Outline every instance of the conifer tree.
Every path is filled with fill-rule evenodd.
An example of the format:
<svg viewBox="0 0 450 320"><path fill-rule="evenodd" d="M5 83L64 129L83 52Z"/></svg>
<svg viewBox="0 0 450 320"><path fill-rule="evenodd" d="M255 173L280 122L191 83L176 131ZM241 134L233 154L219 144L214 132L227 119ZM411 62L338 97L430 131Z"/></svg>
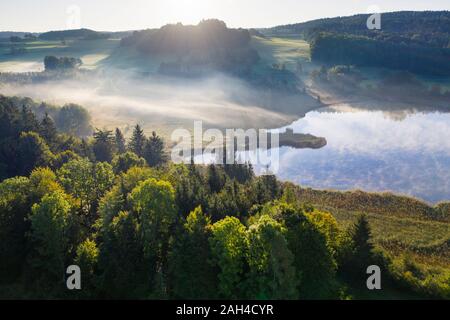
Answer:
<svg viewBox="0 0 450 320"><path fill-rule="evenodd" d="M115 141L117 152L120 154L122 154L126 152L126 142L122 132L119 128L116 128L115 133Z"/></svg>
<svg viewBox="0 0 450 320"><path fill-rule="evenodd" d="M141 127L137 124L134 129L129 145L129 150L133 152L139 156L142 157L146 140L146 138Z"/></svg>
<svg viewBox="0 0 450 320"><path fill-rule="evenodd" d="M152 132L152 136L147 140L144 147L143 156L147 162L148 165L152 167L158 166L163 164L167 161L167 157L164 151L164 145L163 141L160 137L156 135L156 132Z"/></svg>
<svg viewBox="0 0 450 320"><path fill-rule="evenodd" d="M46 141L49 145L51 145L56 141L57 135L57 130L55 124L53 120L48 114L49 113L45 113L45 115L42 121L41 122L40 130L40 134Z"/></svg>

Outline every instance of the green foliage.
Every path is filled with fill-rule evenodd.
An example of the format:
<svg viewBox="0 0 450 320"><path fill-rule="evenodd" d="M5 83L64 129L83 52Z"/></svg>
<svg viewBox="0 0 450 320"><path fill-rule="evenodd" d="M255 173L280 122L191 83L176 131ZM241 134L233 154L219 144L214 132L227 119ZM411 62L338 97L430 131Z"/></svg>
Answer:
<svg viewBox="0 0 450 320"><path fill-rule="evenodd" d="M57 174L61 183L66 191L80 201L80 208L85 214L94 213L101 197L112 187L115 177L111 166L107 163L102 162L94 164L86 159L82 159L78 160L73 160L65 164L58 170Z"/></svg>
<svg viewBox="0 0 450 320"><path fill-rule="evenodd" d="M437 75L448 75L450 72L450 64L448 60L449 53L448 49L420 45L412 43L408 44L400 42L393 42L365 37L359 36L330 33L321 33L314 38L311 44L311 59L315 62L344 65L350 65L372 67L382 67L413 72L422 74Z"/></svg>
<svg viewBox="0 0 450 320"><path fill-rule="evenodd" d="M65 259L66 259L68 242L67 233L70 210L70 205L65 194L59 190L43 197L40 203L33 205L30 218L31 224L31 232L30 236L32 244L32 250L29 257L31 266L36 275L42 280L41 285L53 287L62 277L65 272Z"/></svg>
<svg viewBox="0 0 450 320"><path fill-rule="evenodd" d="M98 267L99 251L95 242L89 239L87 239L79 245L76 251L75 264L79 266L82 273L82 286L83 290L82 293L87 297L94 298L95 289L96 282L95 273Z"/></svg>
<svg viewBox="0 0 450 320"><path fill-rule="evenodd" d="M143 156L144 148L146 142L146 138L143 132L143 131L139 125L136 125L133 131L133 133L131 139L129 143L129 150L134 153L140 157L142 157Z"/></svg>
<svg viewBox="0 0 450 320"><path fill-rule="evenodd" d="M248 243L245 226L235 217L228 217L215 223L212 227L212 235L210 239L210 243L213 257L212 260L214 264L220 270L218 274L219 281L218 286L220 298L231 299L244 296L244 289L242 284L245 276L244 271L246 264L246 256L248 248Z"/></svg>
<svg viewBox="0 0 450 320"><path fill-rule="evenodd" d="M278 198L281 196L281 190L278 182L275 176L271 175L263 175L255 179L254 184L255 199L258 204L263 204Z"/></svg>
<svg viewBox="0 0 450 320"><path fill-rule="evenodd" d="M151 137L146 140L143 151L143 157L146 161L149 166L154 167L159 166L163 164L167 161L167 155L165 154L163 141L160 137L156 135L156 132L153 132Z"/></svg>
<svg viewBox="0 0 450 320"><path fill-rule="evenodd" d="M103 38L108 38L106 33L97 32L86 28L81 29L75 29L56 31L51 31L42 33L39 35L39 39L54 41L60 41L61 39L72 40Z"/></svg>
<svg viewBox="0 0 450 320"><path fill-rule="evenodd" d="M46 166L51 162L53 155L45 141L35 132L23 132L20 136L17 147L17 163L18 171L17 169L19 175L26 175L30 174L33 168L40 166Z"/></svg>
<svg viewBox="0 0 450 320"><path fill-rule="evenodd" d="M116 174L127 172L130 168L135 167L145 167L146 163L145 159L138 156L135 153L131 152L124 152L126 153L119 154L115 156L112 160L112 166Z"/></svg>
<svg viewBox="0 0 450 320"><path fill-rule="evenodd" d="M223 171L218 168L215 164L211 164L209 165L208 166L208 181L209 187L212 193L216 193L220 191L223 187L225 183L225 176Z"/></svg>
<svg viewBox="0 0 450 320"><path fill-rule="evenodd" d="M99 130L97 129L94 133L94 137L93 150L96 160L102 162L111 162L115 150L114 149L115 145L114 144L114 138L112 135L112 131L106 130Z"/></svg>
<svg viewBox="0 0 450 320"><path fill-rule="evenodd" d="M35 168L32 172L29 178L30 186L29 194L33 203L40 201L44 195L58 191L62 191L62 187L58 183L57 178L55 174L51 169L47 168Z"/></svg>
<svg viewBox="0 0 450 320"><path fill-rule="evenodd" d="M247 73L250 68L259 61L259 55L250 45L251 38L247 29L229 29L223 21L211 19L201 21L197 26L185 26L181 24L166 25L157 30L147 30L135 32L131 35L122 39L121 43L122 47L134 47L143 55L159 56L161 55L178 57L178 60L161 62L158 72L163 74L190 75L200 73L206 67L230 73L238 74Z"/></svg>
<svg viewBox="0 0 450 320"><path fill-rule="evenodd" d="M139 239L139 228L136 220L131 214L122 211L108 223L105 223L102 229L102 234L103 240L100 247L99 260L99 265L102 271L103 271L99 281L100 291L101 295L114 298L133 298L144 297L146 292L150 291L150 283L148 273L153 274L155 271L155 265L144 263L142 251L142 243Z"/></svg>
<svg viewBox="0 0 450 320"><path fill-rule="evenodd" d="M97 131L93 139L80 140L72 135L58 132L60 118L78 113L67 106L59 111L45 104L37 106L29 99L0 97L0 178L17 177L0 181L0 283L15 292L14 296L40 298L125 298L129 299L162 298L206 299L214 298L281 299L307 298L312 299L347 297L341 284L357 290L365 284L365 268L370 264L378 264L387 278L382 283L423 297L448 298L448 203L443 203L433 207L414 199L386 194L355 192L320 191L300 188L292 184L279 182L274 175L254 177L251 165L178 165L166 162L163 141L154 133L148 140L138 125L127 148L141 152L152 167L146 166L146 160L133 152L125 150L126 143L121 132ZM63 280L65 268L74 263L82 267L82 293L65 293ZM78 131L88 122L66 119L64 123L67 131ZM343 233L340 228L351 223L356 211L367 212L371 222L363 217ZM342 66L331 71L337 74L349 71ZM380 247L387 249L395 258L382 251ZM15 176L20 172L29 178ZM411 255L399 259L404 252Z"/></svg>
<svg viewBox="0 0 450 320"><path fill-rule="evenodd" d="M448 61L448 43L450 22L449 11L427 11L421 12L406 11L402 12L383 13L381 30L370 30L365 26L369 15L363 14L346 17L341 17L315 20L303 23L272 28L271 32L278 34L290 34L301 35L311 43L311 52L312 60L335 64L346 64L370 66L407 70L420 73L448 74L450 65Z"/></svg>
<svg viewBox="0 0 450 320"><path fill-rule="evenodd" d="M337 253L336 253L339 248L342 235L342 231L340 229L336 220L331 213L314 210L313 212L305 214L309 221L315 225L321 233L325 236L328 249L332 252L335 258Z"/></svg>
<svg viewBox="0 0 450 320"><path fill-rule="evenodd" d="M122 154L126 152L126 142L122 132L119 128L116 128L115 133L115 146L119 154Z"/></svg>
<svg viewBox="0 0 450 320"><path fill-rule="evenodd" d="M82 65L82 63L81 59L77 58L69 57L63 57L47 56L44 58L44 62L45 70L52 70L71 69L75 69Z"/></svg>
<svg viewBox="0 0 450 320"><path fill-rule="evenodd" d="M4 180L0 184L0 261L3 261L0 265L0 280L1 282L14 280L21 273L26 253L26 240L25 235L29 227L25 218L30 210L28 199L28 194L30 186L29 179L24 177L17 177Z"/></svg>
<svg viewBox="0 0 450 320"><path fill-rule="evenodd" d="M294 257L288 246L285 236L287 230L278 222L266 215L263 215L256 224L251 225L248 231L248 236L249 248L247 252L249 265L248 294L248 298L269 299L295 299L297 296L297 283L298 279L294 265Z"/></svg>
<svg viewBox="0 0 450 320"><path fill-rule="evenodd" d="M45 140L50 146L52 146L56 143L57 139L57 129L55 124L53 120L48 114L49 113L45 113L45 115L41 122L41 127L39 133Z"/></svg>
<svg viewBox="0 0 450 320"><path fill-rule="evenodd" d="M278 210L278 215L283 221L288 231L286 235L289 244L289 248L294 255L294 264L300 277L299 294L301 298L313 299L320 298L331 298L335 293L335 285L334 280L336 268L336 263L333 257L333 253L327 245L327 239L316 224L307 218L304 213L299 211L289 206L281 205Z"/></svg>
<svg viewBox="0 0 450 320"><path fill-rule="evenodd" d="M90 123L90 115L85 109L78 105L74 104L67 104L61 108L55 120L57 126L60 131L73 135L82 137L90 135L92 133L92 129Z"/></svg>
<svg viewBox="0 0 450 320"><path fill-rule="evenodd" d="M368 221L365 215L360 215L354 225L347 230L347 234L342 245L340 255L340 271L344 273L345 276L357 282L363 280L366 276L366 268L376 262L374 252L374 247L370 240L371 238L371 233Z"/></svg>
<svg viewBox="0 0 450 320"><path fill-rule="evenodd" d="M169 237L169 229L176 218L175 193L172 186L167 182L157 180L152 178L139 184L130 194L130 199L133 209L136 213L141 225L142 238L144 242L144 253L149 256L155 254L160 258L162 258L163 253L167 248Z"/></svg>
<svg viewBox="0 0 450 320"><path fill-rule="evenodd" d="M325 207L332 207L332 208L358 212L369 212L387 216L396 215L394 216L417 218L423 220L435 220L450 221L450 215L443 211L438 207L434 208L422 201L409 197L397 195L390 193L372 193L360 191L347 191L315 190L308 188L298 188L296 190L296 195L299 201L312 204L316 206Z"/></svg>
<svg viewBox="0 0 450 320"><path fill-rule="evenodd" d="M211 249L209 245L209 239L211 232L211 221L209 217L203 213L201 207L198 207L189 214L179 233L170 256L170 275L172 279L173 294L175 298L190 299L211 299L216 297L216 289L217 278L215 270L209 263L211 256Z"/></svg>
<svg viewBox="0 0 450 320"><path fill-rule="evenodd" d="M411 288L416 292L423 296L426 296L431 298L450 299L450 271L437 267L432 267L416 263L407 255L402 255L399 259L395 259L389 266L389 272L391 277L393 277L398 284L406 288Z"/></svg>

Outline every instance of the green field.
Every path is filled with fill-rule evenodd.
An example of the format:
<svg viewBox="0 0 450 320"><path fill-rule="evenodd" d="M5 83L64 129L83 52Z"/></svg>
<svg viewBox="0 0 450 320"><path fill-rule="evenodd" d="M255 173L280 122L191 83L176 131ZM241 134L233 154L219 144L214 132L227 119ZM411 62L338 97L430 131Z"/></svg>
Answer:
<svg viewBox="0 0 450 320"><path fill-rule="evenodd" d="M268 38L254 37L252 39L252 45L258 52L261 57L264 64L284 64L288 70L294 71L296 66L297 62L306 63L310 62L310 50L309 45L306 41L298 39L288 38L272 37Z"/></svg>
<svg viewBox="0 0 450 320"><path fill-rule="evenodd" d="M434 221L433 220L427 221L411 218L392 216L386 216L375 213L366 213L371 225L373 238L375 243L395 255L401 252L410 254L419 262L432 264L447 268L450 264L450 254L446 245L450 238L450 226L448 222ZM326 210L331 211L342 227L346 228L352 224L361 212L349 211L327 207Z"/></svg>
<svg viewBox="0 0 450 320"><path fill-rule="evenodd" d="M119 44L119 39L109 39L107 40L69 40L64 42L58 41L37 41L12 44L8 42L0 42L0 72L16 72L39 71L39 68L36 68L36 64L41 64L41 69L43 68L42 64L45 56L51 55L58 56L65 56L81 58L83 62L83 67L91 69L98 67L101 61L109 56ZM11 52L13 46L17 52L13 54Z"/></svg>

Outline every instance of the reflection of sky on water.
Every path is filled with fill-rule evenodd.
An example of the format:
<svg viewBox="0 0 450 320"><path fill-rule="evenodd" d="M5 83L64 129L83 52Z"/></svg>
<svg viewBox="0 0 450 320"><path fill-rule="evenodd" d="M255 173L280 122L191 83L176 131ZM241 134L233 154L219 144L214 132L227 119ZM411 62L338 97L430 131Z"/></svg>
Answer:
<svg viewBox="0 0 450 320"><path fill-rule="evenodd" d="M326 138L328 143L326 147L317 150L303 149L281 148L280 159L280 167L277 175L282 179L292 181L302 185L316 188L347 189L361 189L371 191L391 191L415 196L433 202L450 199L450 114L438 113L413 113L400 118L381 111L327 112L311 112L291 125L295 132L309 133Z"/></svg>

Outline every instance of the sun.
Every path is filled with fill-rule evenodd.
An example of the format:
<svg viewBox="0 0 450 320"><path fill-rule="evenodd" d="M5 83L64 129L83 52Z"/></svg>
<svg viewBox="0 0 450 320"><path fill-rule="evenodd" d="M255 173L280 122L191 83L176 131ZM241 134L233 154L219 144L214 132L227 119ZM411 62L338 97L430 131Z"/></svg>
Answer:
<svg viewBox="0 0 450 320"><path fill-rule="evenodd" d="M180 22L184 24L196 24L203 19L213 18L217 11L214 4L214 1L208 0L169 0L164 2L164 15L166 15L169 23L176 23Z"/></svg>

